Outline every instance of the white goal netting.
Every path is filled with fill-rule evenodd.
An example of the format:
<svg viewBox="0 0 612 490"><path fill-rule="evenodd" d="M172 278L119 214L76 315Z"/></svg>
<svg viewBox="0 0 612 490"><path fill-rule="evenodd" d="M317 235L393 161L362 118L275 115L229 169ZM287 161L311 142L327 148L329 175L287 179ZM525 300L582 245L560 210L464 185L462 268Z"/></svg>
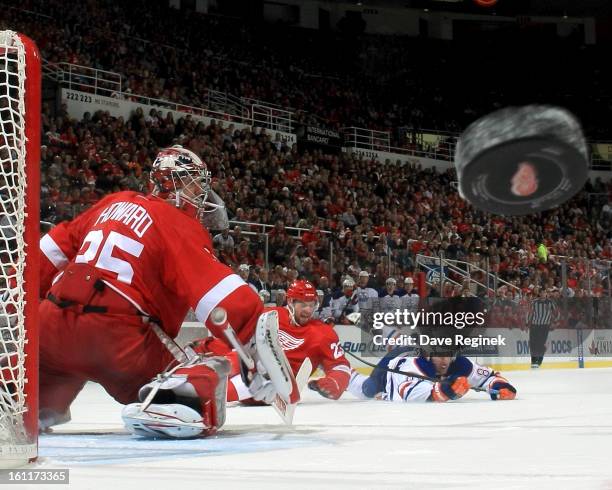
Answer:
<svg viewBox="0 0 612 490"><path fill-rule="evenodd" d="M26 244L27 209L26 204L27 181L26 174L27 141L26 128L26 49L18 34L10 31L0 31L0 38L0 304L0 468L12 466L14 461L27 460L36 456L36 443L26 427L25 419L29 403L35 403L33 391L27 389L28 373L26 367L28 336L25 319L26 303L25 273L28 248Z"/></svg>

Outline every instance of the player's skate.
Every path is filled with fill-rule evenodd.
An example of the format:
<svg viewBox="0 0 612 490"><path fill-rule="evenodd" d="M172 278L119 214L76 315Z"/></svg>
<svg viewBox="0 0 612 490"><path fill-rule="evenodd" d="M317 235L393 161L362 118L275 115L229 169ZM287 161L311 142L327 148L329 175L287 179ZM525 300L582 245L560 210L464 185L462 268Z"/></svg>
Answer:
<svg viewBox="0 0 612 490"><path fill-rule="evenodd" d="M141 388L139 394L140 403L130 404L123 408L122 416L127 429L133 434L149 437L187 438L212 435L224 424L227 386L227 378L230 368L229 362L224 357L214 357L202 358L198 357L172 369Z"/></svg>
<svg viewBox="0 0 612 490"><path fill-rule="evenodd" d="M197 437L204 434L210 428L205 425L201 415L194 409L182 404L149 404L145 409L143 403L134 403L125 406L122 412L122 417L128 431L136 435L147 437L190 438Z"/></svg>

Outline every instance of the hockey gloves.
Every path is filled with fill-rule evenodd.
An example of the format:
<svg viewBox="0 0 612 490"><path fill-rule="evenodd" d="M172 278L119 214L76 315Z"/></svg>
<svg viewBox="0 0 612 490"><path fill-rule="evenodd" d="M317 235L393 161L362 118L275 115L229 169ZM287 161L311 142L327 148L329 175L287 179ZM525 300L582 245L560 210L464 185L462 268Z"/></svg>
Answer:
<svg viewBox="0 0 612 490"><path fill-rule="evenodd" d="M266 404L271 404L277 395L277 391L273 383L269 379L262 368L262 372L258 371L253 375L248 388L251 393L254 400L262 402Z"/></svg>
<svg viewBox="0 0 612 490"><path fill-rule="evenodd" d="M430 400L436 402L444 402L461 398L463 396L469 391L470 387L467 377L463 376L458 377L450 377L441 381L435 382L430 395Z"/></svg>
<svg viewBox="0 0 612 490"><path fill-rule="evenodd" d="M344 391L345 391L350 377L349 374L343 371L335 371L324 377L309 382L307 387L317 392L324 397L335 400L339 399Z"/></svg>
<svg viewBox="0 0 612 490"><path fill-rule="evenodd" d="M513 400L516 396L517 390L504 378L496 374L493 380L489 384L487 390L492 400Z"/></svg>

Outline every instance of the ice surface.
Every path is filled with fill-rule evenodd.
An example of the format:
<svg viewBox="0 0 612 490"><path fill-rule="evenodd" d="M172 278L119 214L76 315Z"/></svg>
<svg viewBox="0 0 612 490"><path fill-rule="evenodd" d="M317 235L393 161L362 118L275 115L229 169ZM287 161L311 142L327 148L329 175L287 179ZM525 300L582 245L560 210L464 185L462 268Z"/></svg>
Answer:
<svg viewBox="0 0 612 490"><path fill-rule="evenodd" d="M348 393L338 402L326 400L313 392L306 393L304 403L297 408L293 430L285 428L271 407L235 407L228 410L227 424L219 437L199 440L170 441L138 439L123 432L120 416L120 407L97 385L89 384L73 404L73 422L56 428L56 433L40 437L40 468L71 468L70 489L96 489L115 490L138 488L173 490L241 488L245 489L346 488L437 488L552 489L612 489L612 369L510 371L507 376L519 390L519 399L509 402L493 402L483 393L471 392L460 401L444 404L404 404L376 401L358 401Z"/></svg>

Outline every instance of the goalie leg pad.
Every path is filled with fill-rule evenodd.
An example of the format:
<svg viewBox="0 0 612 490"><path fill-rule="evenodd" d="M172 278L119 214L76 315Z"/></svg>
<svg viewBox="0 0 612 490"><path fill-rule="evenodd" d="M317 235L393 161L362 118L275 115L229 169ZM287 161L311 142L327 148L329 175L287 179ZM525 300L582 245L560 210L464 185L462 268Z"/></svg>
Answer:
<svg viewBox="0 0 612 490"><path fill-rule="evenodd" d="M124 420L128 429L134 433L150 436L154 435L180 438L213 435L225 422L225 415L227 384L227 378L231 364L223 357L211 357L195 360L177 367L169 375L161 375L156 379L141 388L138 399L143 403L129 405L124 411Z"/></svg>
<svg viewBox="0 0 612 490"><path fill-rule="evenodd" d="M226 415L226 403L228 376L230 372L231 366L230 362L223 357L212 357L204 359L197 365L180 368L175 371L175 375L186 375L188 384L192 386L200 401L201 405L201 412L205 421L207 421L212 431L208 435L212 434L225 423ZM179 388L179 395L181 391Z"/></svg>

